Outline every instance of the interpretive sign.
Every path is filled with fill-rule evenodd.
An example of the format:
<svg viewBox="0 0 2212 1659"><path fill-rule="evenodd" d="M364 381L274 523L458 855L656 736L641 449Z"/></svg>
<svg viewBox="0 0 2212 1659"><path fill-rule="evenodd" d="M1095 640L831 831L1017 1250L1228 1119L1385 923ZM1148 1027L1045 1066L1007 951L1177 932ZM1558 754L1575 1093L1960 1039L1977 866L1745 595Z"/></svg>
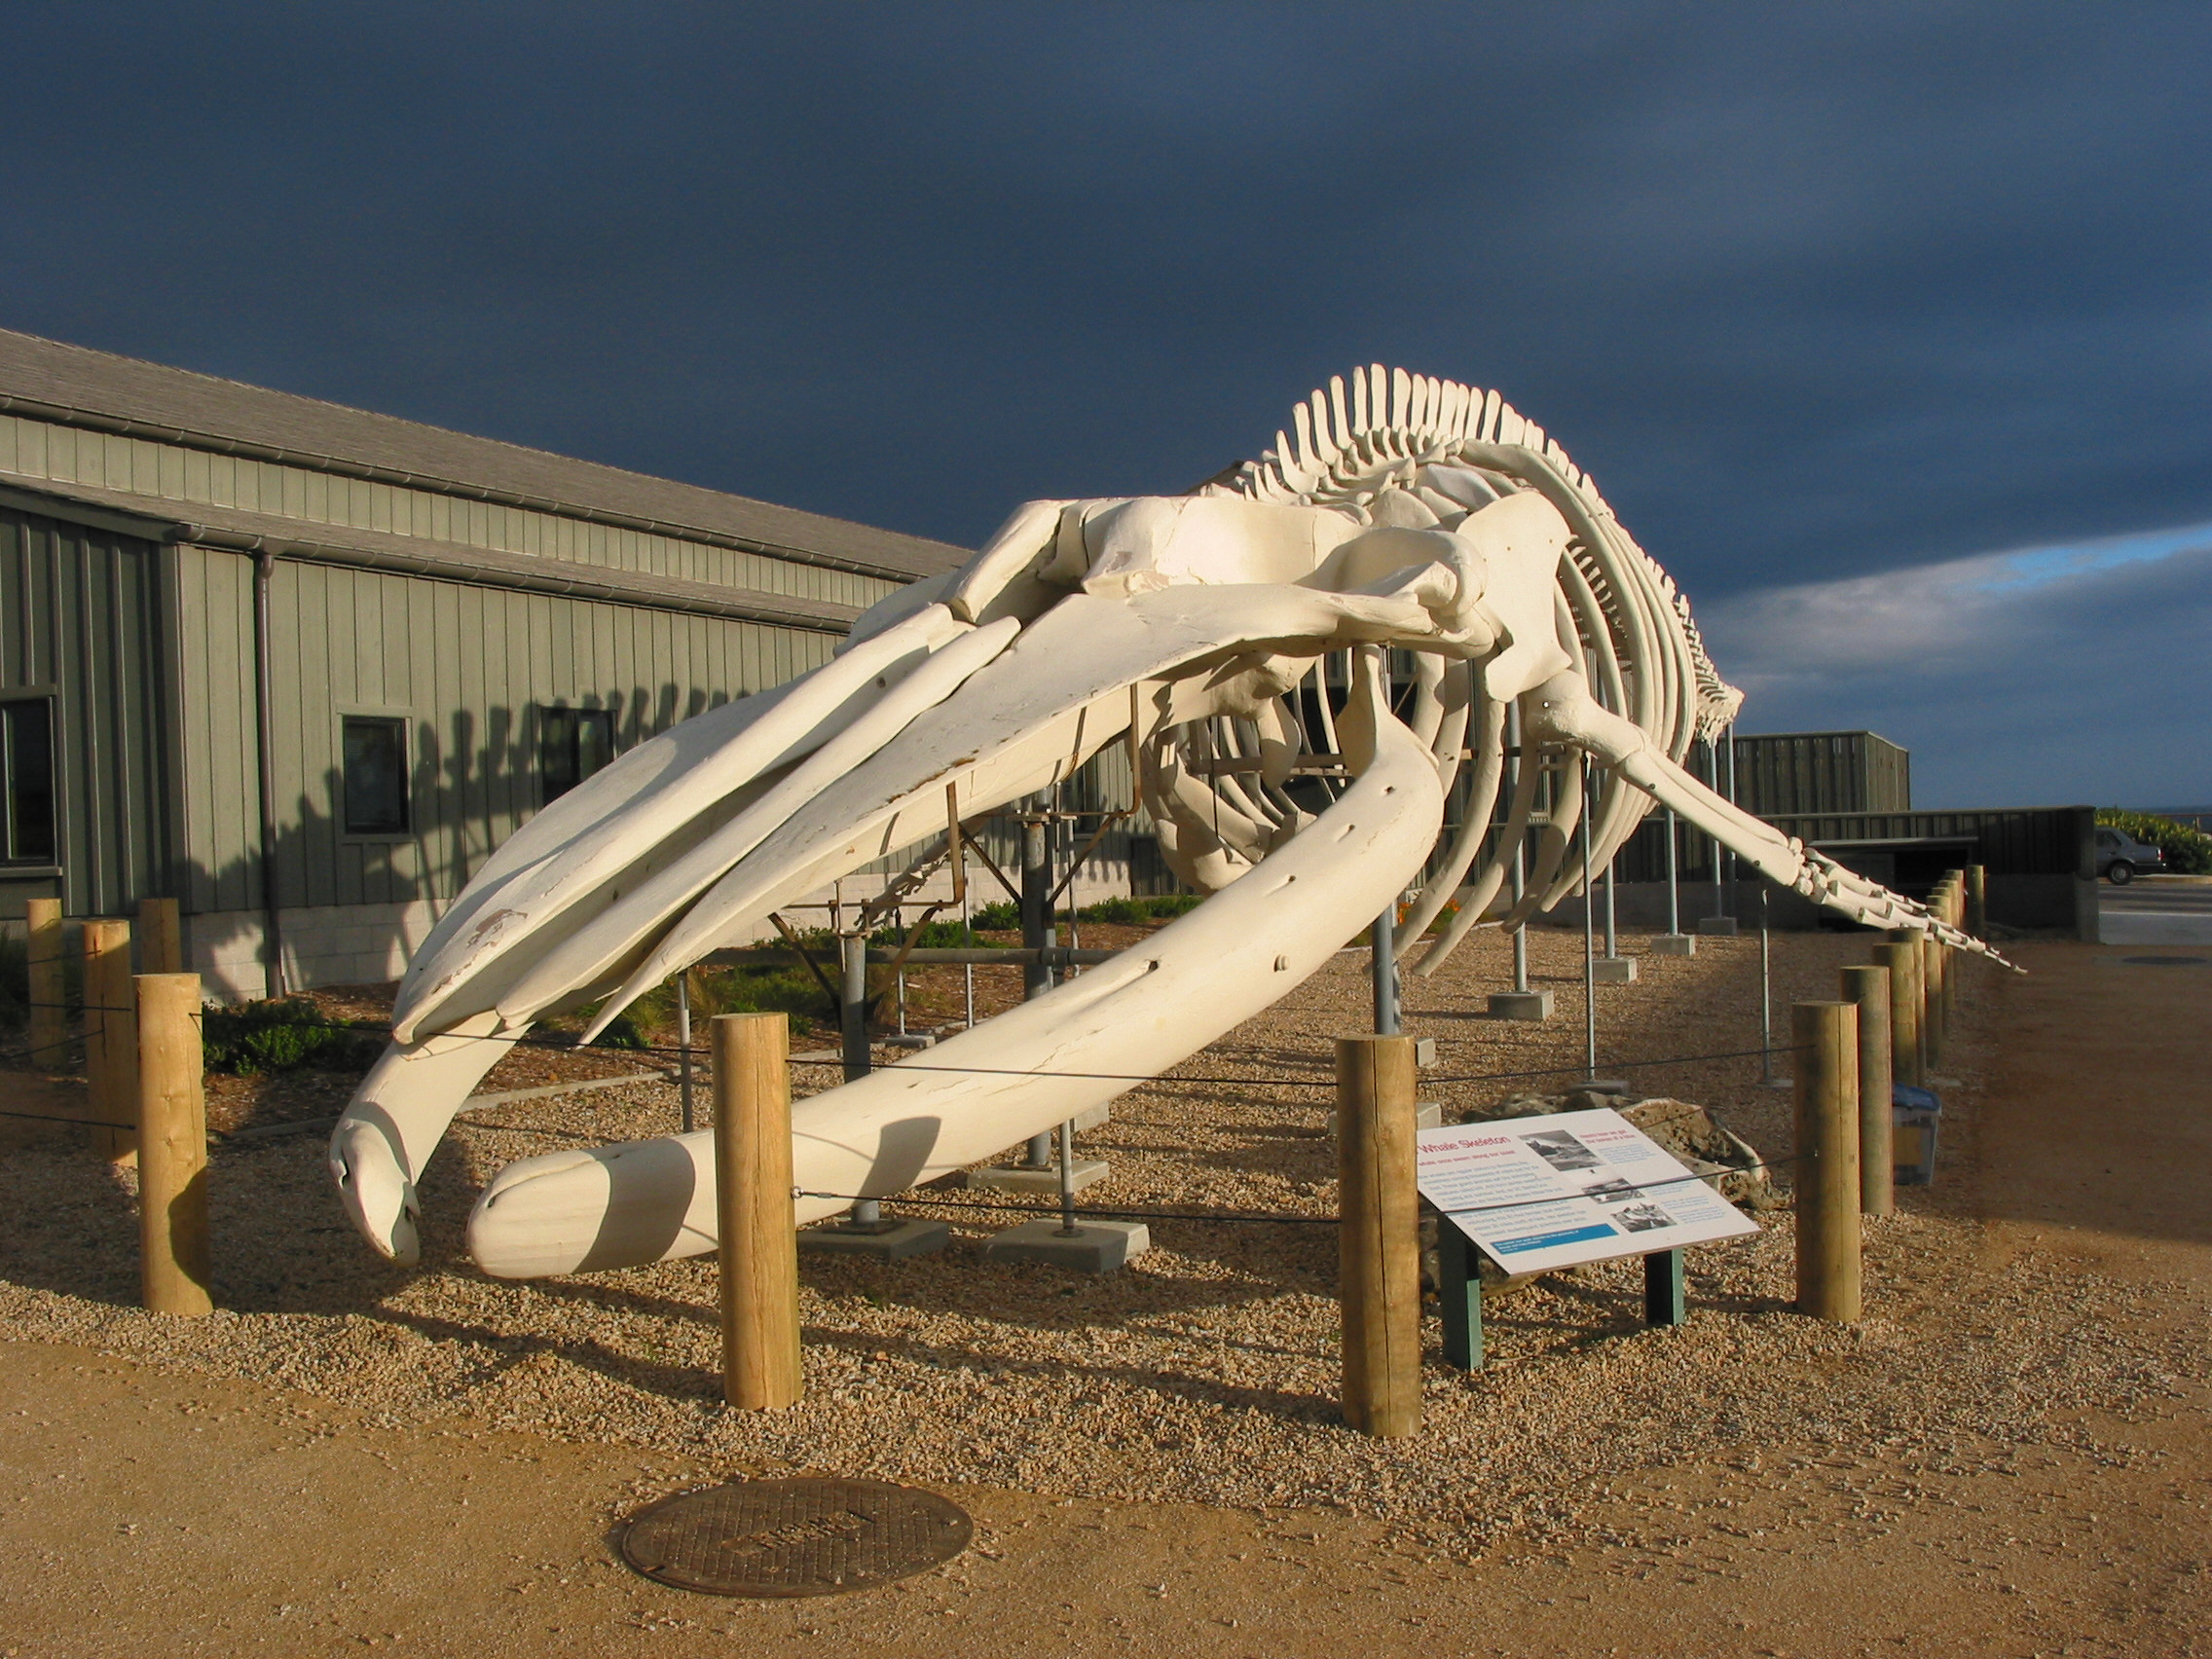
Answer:
<svg viewBox="0 0 2212 1659"><path fill-rule="evenodd" d="M1456 1125L1419 1132L1418 1182L1422 1196L1508 1272L1541 1272L1595 1260L1644 1254L1757 1232L1756 1225L1615 1111L1600 1109Z"/></svg>

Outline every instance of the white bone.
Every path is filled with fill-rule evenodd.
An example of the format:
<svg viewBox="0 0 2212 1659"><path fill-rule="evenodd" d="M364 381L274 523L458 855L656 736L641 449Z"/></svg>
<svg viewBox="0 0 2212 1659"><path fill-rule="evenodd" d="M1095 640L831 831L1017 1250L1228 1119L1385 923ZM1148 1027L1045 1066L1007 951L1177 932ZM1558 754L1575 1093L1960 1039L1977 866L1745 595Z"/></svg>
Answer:
<svg viewBox="0 0 2212 1659"><path fill-rule="evenodd" d="M969 817L1057 783L1105 746L1124 739L1167 866L1212 899L1126 957L904 1064L801 1104L799 1179L825 1192L878 1195L999 1150L1180 1059L1276 998L1394 900L1428 859L1470 729L1476 754L1467 815L1393 939L1406 953L1456 897L1461 907L1418 965L1429 974L1486 918L1516 857L1527 859L1528 887L1503 919L1515 924L1582 885L1570 845L1586 812L1594 863L1608 860L1656 799L1772 878L1852 917L1986 950L1908 901L1849 873L1717 797L1681 767L1692 744L1722 731L1742 699L1714 671L1676 586L1621 528L1588 475L1497 394L1371 364L1300 402L1273 451L1185 497L1027 502L963 570L891 596L862 616L841 653L813 675L676 727L565 796L496 854L433 934L400 990L393 1047L363 1081L332 1139L331 1161L349 1215L377 1247L403 1261L420 1251L419 1175L474 1083L536 1016L603 997L592 1034L634 997L791 903L868 863L942 837L947 785ZM495 1180L469 1229L488 1270L521 1275L639 1262L709 1247L713 1202L703 1136L527 1161ZM1319 745L1358 775L1317 818L1288 793L1296 757L1315 745L1283 700L1310 677L1319 687ZM1508 703L1519 708L1525 756L1503 825L1492 834ZM1418 653L1409 729L1390 715L1381 668L1388 646ZM1349 700L1333 711L1323 664L1346 651ZM1547 823L1533 817L1546 776L1559 793ZM1580 783L1591 765L1604 773L1587 805ZM828 1214L845 1199L812 1199L801 1215Z"/></svg>
<svg viewBox="0 0 2212 1659"><path fill-rule="evenodd" d="M1326 964L1345 936L1391 902L1419 866L1435 834L1443 803L1428 755L1386 712L1368 668L1354 692L1373 764L1303 835L1213 899L1109 964L903 1062L800 1102L793 1108L793 1183L809 1193L889 1195L962 1166L1077 1115L1173 1066L1275 1001ZM469 1250L486 1272L509 1278L625 1267L711 1250L717 1237L712 1134L699 1133L521 1161L500 1171L469 1218ZM801 1223L839 1212L846 1198L799 1198Z"/></svg>

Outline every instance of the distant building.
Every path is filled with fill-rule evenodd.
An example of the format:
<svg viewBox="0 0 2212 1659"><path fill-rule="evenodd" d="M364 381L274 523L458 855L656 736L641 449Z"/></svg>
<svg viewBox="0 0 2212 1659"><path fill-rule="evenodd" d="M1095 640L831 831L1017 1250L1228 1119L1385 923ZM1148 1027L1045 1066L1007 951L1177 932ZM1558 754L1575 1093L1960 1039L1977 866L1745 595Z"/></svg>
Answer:
<svg viewBox="0 0 2212 1659"><path fill-rule="evenodd" d="M1735 801L1755 815L1766 818L1816 813L1904 812L1911 808L1910 756L1907 750L1866 730L1735 736L1733 742Z"/></svg>
<svg viewBox="0 0 2212 1659"><path fill-rule="evenodd" d="M1914 897L1922 897L1948 871L1972 863L1984 866L1990 918L2009 927L2064 931L2094 940L2097 911L2090 841L2093 813L2086 806L1936 811L1913 810L1909 752L1869 731L1737 735L1730 750L1692 750L1690 770L1747 810L1845 866ZM1666 820L1657 813L1641 825L1615 860L1617 913L1633 926L1690 925L1707 916L1755 917L1762 885L1736 860L1726 860L1716 884L1711 838L1682 827L1677 831L1675 899L1668 902ZM1839 926L1834 917L1790 893L1769 890L1767 914L1777 927ZM1579 925L1579 902L1569 900L1553 912Z"/></svg>
<svg viewBox="0 0 2212 1659"><path fill-rule="evenodd" d="M276 929L287 986L388 979L484 858L535 811L626 748L711 705L777 683L825 661L861 608L968 556L948 545L215 378L0 331L0 916L19 922L25 897L60 895L68 916L128 915L145 896L176 896L185 913L191 966L227 994L262 995Z"/></svg>

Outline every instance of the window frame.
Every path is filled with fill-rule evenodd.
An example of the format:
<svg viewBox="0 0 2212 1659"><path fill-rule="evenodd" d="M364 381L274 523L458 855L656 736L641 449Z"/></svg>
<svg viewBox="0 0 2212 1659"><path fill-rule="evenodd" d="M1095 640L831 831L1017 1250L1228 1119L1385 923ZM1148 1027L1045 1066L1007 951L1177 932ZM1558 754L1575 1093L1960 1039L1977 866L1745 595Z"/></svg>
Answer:
<svg viewBox="0 0 2212 1659"><path fill-rule="evenodd" d="M341 844L387 846L414 842L419 830L414 773L415 752L413 710L401 707L347 704L333 710L337 786L333 816ZM392 830L361 830L350 828L346 753L346 727L351 720L374 720L397 726L399 742L399 778L403 828Z"/></svg>
<svg viewBox="0 0 2212 1659"><path fill-rule="evenodd" d="M551 777L545 761L551 735L549 717L573 718L575 722L571 730L570 747L571 762L581 761L581 733L586 720L603 724L607 734L606 756L600 771L619 757L618 712L612 708L564 702L534 703L535 766L538 789L538 804L541 811L584 783L597 772L579 775L558 792L547 793Z"/></svg>
<svg viewBox="0 0 2212 1659"><path fill-rule="evenodd" d="M0 688L0 707L30 703L44 703L47 713L48 773L52 856L45 859L16 859L10 855L16 831L12 819L13 797L7 791L6 720L0 718L0 874L11 880L62 873L62 855L65 848L64 799L61 757L64 752L59 685L49 682Z"/></svg>

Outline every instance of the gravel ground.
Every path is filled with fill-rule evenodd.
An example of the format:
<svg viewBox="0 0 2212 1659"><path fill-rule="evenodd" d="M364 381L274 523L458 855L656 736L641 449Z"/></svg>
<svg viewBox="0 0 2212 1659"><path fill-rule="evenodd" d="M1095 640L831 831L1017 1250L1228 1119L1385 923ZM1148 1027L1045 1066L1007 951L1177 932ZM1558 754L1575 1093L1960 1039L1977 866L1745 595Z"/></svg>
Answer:
<svg viewBox="0 0 2212 1659"><path fill-rule="evenodd" d="M742 1418L719 1407L713 1268L702 1260L522 1285L484 1279L460 1255L460 1228L477 1189L504 1161L554 1147L673 1128L676 1089L652 1083L482 1111L459 1126L426 1179L426 1264L404 1272L373 1258L341 1218L314 1137L216 1150L212 1177L220 1313L195 1322L138 1311L129 1181L35 1127L17 1130L0 1159L0 1311L17 1334L300 1388L400 1421L451 1421L645 1446L731 1470L803 1469L1129 1500L1323 1506L1387 1517L1440 1549L1478 1554L1504 1538L1620 1543L1578 1518L1617 1472L1714 1457L1750 1469L1779 1447L1826 1442L1835 1472L1882 1462L1897 1490L1864 1504L1908 1503L1922 1475L2007 1466L2039 1446L2119 1460L2078 1425L2086 1411L2137 1415L2205 1369L2172 1286L2122 1286L2031 1254L1993 1273L1953 1192L1906 1191L1899 1217L1869 1226L1867 1318L1856 1327L1827 1327L1792 1314L1788 1212L1768 1215L1757 1237L1690 1251L1691 1323L1677 1331L1641 1330L1639 1267L1612 1263L1551 1277L1492 1304L1489 1368L1469 1378L1431 1363L1419 1437L1371 1442L1338 1423L1334 1235L1326 1226L1156 1222L1152 1252L1102 1280L983 1261L974 1245L1011 1218L941 1202L983 1196L925 1192L895 1208L952 1220L959 1241L943 1256L890 1267L808 1258L802 1264L808 1397L789 1414ZM1083 1144L1114 1167L1095 1203L1326 1215L1334 1206L1327 1036L1364 1025L1365 957L1348 952L1290 999L1191 1062L1190 1074L1250 1083L1162 1084L1132 1091ZM1788 1155L1788 1092L1758 1088L1757 1058L1639 1064L1758 1046L1757 941L1708 940L1695 960L1644 957L1640 984L1600 987L1601 1070L1635 1079L1640 1091L1699 1101L1771 1157ZM1487 934L1436 979L1410 982L1408 1030L1440 1039L1424 1098L1471 1107L1577 1075L1582 1046L1579 934L1532 933L1537 978L1559 992L1560 1012L1546 1027L1492 1021L1474 1012L1504 975L1505 941ZM1863 939L1817 933L1775 938L1775 1005L1834 994L1836 967L1863 957ZM1978 971L1972 971L1946 1095L1945 1165L1973 1158ZM958 997L955 970L914 985L917 1005ZM829 1068L806 1067L801 1092L835 1081Z"/></svg>

